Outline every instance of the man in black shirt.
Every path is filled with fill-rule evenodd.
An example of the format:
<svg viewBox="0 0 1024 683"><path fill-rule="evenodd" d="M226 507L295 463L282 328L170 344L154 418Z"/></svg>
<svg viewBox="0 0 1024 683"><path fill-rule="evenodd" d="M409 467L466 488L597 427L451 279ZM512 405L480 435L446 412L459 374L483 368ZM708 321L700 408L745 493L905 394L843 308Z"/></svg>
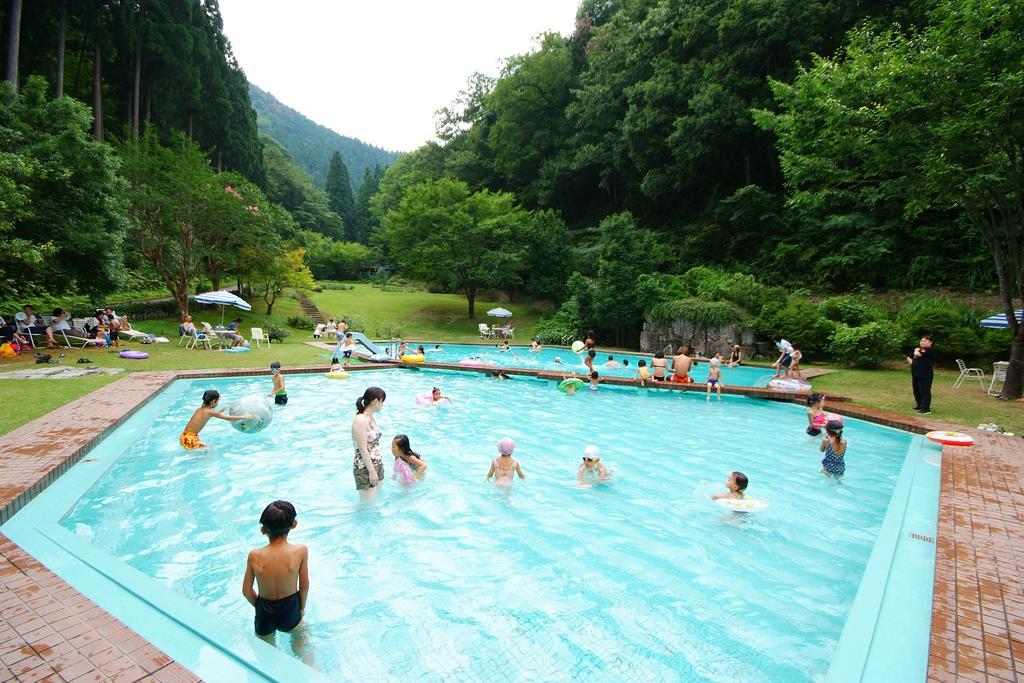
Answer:
<svg viewBox="0 0 1024 683"><path fill-rule="evenodd" d="M934 374L935 352L932 346L932 336L924 335L920 340L920 346L914 350L913 357L907 357L907 361L910 366L912 378L913 391L916 404L915 410L924 415L931 414L931 390Z"/></svg>

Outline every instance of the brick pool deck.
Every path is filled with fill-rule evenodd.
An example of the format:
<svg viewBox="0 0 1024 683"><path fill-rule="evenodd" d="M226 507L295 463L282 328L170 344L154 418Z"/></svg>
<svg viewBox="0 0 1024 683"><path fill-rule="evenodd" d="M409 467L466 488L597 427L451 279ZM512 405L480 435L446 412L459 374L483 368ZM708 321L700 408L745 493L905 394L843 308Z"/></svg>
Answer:
<svg viewBox="0 0 1024 683"><path fill-rule="evenodd" d="M933 608L928 674L928 682L1024 680L1024 440L968 430L977 440L972 448L943 447ZM0 681L196 681L197 677L37 562L30 555L0 533ZM0 524L8 519L170 382L178 378L266 375L264 369L190 372L138 372L122 378L7 434L0 458ZM955 427L929 420L899 416L833 398L832 411L917 433ZM728 392L776 400L802 400L806 394L788 394L753 388L727 387ZM507 373L558 379L562 373L540 373L511 369ZM424 366L493 373L494 368L471 368L428 364ZM289 374L323 372L323 367L288 368ZM675 386L671 390L703 390L703 386ZM610 377L608 384L636 384ZM351 368L355 372L393 365Z"/></svg>

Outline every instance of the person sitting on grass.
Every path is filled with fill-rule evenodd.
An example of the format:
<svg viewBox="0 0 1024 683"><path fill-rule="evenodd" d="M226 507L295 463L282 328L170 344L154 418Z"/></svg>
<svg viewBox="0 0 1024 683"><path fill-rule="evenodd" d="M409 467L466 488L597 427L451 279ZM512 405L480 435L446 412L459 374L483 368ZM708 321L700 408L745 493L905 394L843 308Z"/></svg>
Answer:
<svg viewBox="0 0 1024 683"><path fill-rule="evenodd" d="M244 345L246 340L238 333L239 325L243 322L241 318L236 318L230 322L228 326L229 334L223 335L231 340L231 346L232 348Z"/></svg>
<svg viewBox="0 0 1024 683"><path fill-rule="evenodd" d="M249 552L243 579L242 594L255 609L254 628L256 635L273 644L276 631L293 632L302 623L310 585L308 573L308 550L305 545L288 543L288 533L297 526L296 510L289 501L277 500L267 506L260 517L261 533L268 538L267 545ZM299 655L303 647L304 634L297 634L292 643L293 650Z"/></svg>
<svg viewBox="0 0 1024 683"><path fill-rule="evenodd" d="M206 444L201 443L199 433L207 424L210 419L215 417L219 419L230 421L237 421L253 419L252 415L231 416L216 410L219 403L220 395L218 391L212 389L204 392L202 399L204 404L194 412L179 438L181 445L187 449L206 448Z"/></svg>

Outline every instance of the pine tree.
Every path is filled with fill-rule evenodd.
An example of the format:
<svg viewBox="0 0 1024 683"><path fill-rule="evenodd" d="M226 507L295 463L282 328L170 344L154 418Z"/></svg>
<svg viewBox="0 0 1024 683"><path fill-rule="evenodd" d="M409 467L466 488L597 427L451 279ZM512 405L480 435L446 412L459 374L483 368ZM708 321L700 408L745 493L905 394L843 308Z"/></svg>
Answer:
<svg viewBox="0 0 1024 683"><path fill-rule="evenodd" d="M331 157L326 180L325 189L329 199L329 207L342 218L345 228L346 237L348 241L358 241L357 236L355 216L355 202L352 192L347 168L339 152L335 151Z"/></svg>

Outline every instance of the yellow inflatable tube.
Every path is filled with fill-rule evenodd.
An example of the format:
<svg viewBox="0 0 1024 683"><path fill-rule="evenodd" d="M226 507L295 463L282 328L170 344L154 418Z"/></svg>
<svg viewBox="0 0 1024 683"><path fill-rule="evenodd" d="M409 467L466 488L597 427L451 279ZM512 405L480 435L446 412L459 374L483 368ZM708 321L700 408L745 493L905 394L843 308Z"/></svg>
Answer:
<svg viewBox="0 0 1024 683"><path fill-rule="evenodd" d="M409 363L421 363L425 361L425 356L420 354L406 354L401 356L401 361Z"/></svg>

